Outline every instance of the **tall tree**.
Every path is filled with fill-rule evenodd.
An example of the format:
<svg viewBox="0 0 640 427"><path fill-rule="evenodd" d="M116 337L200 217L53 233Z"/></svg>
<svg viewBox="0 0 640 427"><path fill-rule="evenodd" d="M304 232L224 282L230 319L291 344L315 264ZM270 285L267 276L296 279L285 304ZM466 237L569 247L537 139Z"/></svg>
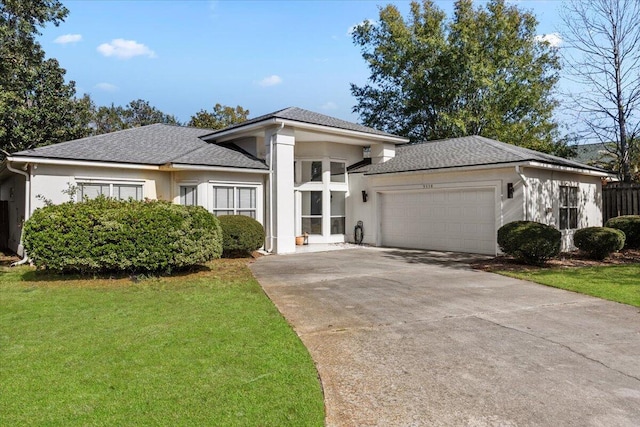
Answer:
<svg viewBox="0 0 640 427"><path fill-rule="evenodd" d="M357 27L353 34L354 43L359 46L371 72L368 83L364 86L351 85L351 91L358 101L353 111L360 114L364 124L409 137L413 142L476 134L547 152L567 155L566 144L559 140L558 127L552 116L556 103L552 96L560 65L556 50L536 37L537 21L532 14L506 4L505 0L492 0L483 8L474 8L471 0L457 0L452 21L446 21L446 15L430 0L424 0L422 4L412 1L409 18L403 18L395 6L389 5L381 9L378 23L365 22Z"/></svg>
<svg viewBox="0 0 640 427"><path fill-rule="evenodd" d="M211 129L221 129L234 124L240 123L247 120L250 112L239 105L234 108L217 103L211 112L205 110L201 110L191 117L188 126Z"/></svg>
<svg viewBox="0 0 640 427"><path fill-rule="evenodd" d="M159 123L175 125L180 125L179 121L172 115L163 112L155 107L151 106L149 102L141 99L131 101L126 107L112 105L110 106L92 106L93 113L92 120L93 134L102 134L121 130L136 127Z"/></svg>
<svg viewBox="0 0 640 427"><path fill-rule="evenodd" d="M88 126L88 104L86 98L75 99L75 82L64 83L65 71L55 59L45 59L44 51L35 38L40 34L39 29L49 23L58 26L69 12L58 0L1 0L0 5L0 147L4 150L10 152L85 136L90 130Z"/></svg>
<svg viewBox="0 0 640 427"><path fill-rule="evenodd" d="M584 124L586 136L594 137L606 144L614 141L613 150L617 160L620 178L628 183L632 178L632 156L639 148L635 146L640 140L640 0L573 0L566 3L563 12L565 52L565 58L572 76L578 84L577 89L572 95L574 102L572 108L577 111L580 122Z"/></svg>

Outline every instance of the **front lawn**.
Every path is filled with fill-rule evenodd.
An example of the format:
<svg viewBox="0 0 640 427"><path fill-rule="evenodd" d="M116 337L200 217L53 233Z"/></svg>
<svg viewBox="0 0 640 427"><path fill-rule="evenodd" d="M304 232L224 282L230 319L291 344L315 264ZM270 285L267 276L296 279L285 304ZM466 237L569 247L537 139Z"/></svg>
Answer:
<svg viewBox="0 0 640 427"><path fill-rule="evenodd" d="M303 345L252 277L244 260L219 260L209 264L210 270L169 278L81 280L44 277L25 267L0 270L0 425L29 425L66 426L112 425L220 426L225 425L272 426L290 425L321 426L324 420L323 398L315 367Z"/></svg>
<svg viewBox="0 0 640 427"><path fill-rule="evenodd" d="M508 271L504 270L495 272L508 276L531 281L554 287L573 291L635 306L640 307L640 264L628 264L626 265L570 268L524 269L519 271L512 269Z"/></svg>

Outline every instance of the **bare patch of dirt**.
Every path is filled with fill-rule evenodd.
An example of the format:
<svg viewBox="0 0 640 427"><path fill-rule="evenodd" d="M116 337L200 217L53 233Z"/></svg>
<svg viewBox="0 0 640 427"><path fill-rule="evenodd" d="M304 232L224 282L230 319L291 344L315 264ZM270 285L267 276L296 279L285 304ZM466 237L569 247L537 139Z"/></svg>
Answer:
<svg viewBox="0 0 640 427"><path fill-rule="evenodd" d="M640 250L636 249L628 249L612 254L611 257L601 261L592 260L585 256L585 254L579 251L561 253L557 258L550 260L542 267L523 264L508 256L500 256L487 260L480 261L472 264L473 268L485 271L529 271L544 268L592 267L595 266L606 266L637 263L640 264Z"/></svg>

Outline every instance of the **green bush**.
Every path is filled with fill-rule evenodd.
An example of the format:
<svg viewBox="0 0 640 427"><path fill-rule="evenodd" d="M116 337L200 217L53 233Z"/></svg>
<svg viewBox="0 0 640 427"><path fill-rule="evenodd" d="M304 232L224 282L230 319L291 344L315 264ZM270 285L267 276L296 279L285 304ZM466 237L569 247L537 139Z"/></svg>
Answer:
<svg viewBox="0 0 640 427"><path fill-rule="evenodd" d="M524 263L537 265L542 264L549 259L558 255L560 251L561 241L561 232L552 227L541 223L529 221L514 221L503 226L498 230L497 241L502 251L511 256Z"/></svg>
<svg viewBox="0 0 640 427"><path fill-rule="evenodd" d="M263 226L257 221L250 217L242 215L225 215L218 217L222 228L223 240L223 256L228 257L247 255L263 246L265 238L265 232Z"/></svg>
<svg viewBox="0 0 640 427"><path fill-rule="evenodd" d="M604 227L587 227L576 231L573 238L575 246L586 253L591 258L601 260L611 255L611 253L618 251L623 248L625 241L625 236L623 232L616 229Z"/></svg>
<svg viewBox="0 0 640 427"><path fill-rule="evenodd" d="M62 272L95 273L99 272L164 273L202 263L221 256L222 240L220 225L216 217L201 207L177 205L161 201L120 201L100 197L93 200L49 206L36 210L25 225L24 245L30 258L38 268Z"/></svg>
<svg viewBox="0 0 640 427"><path fill-rule="evenodd" d="M623 232L626 236L625 247L636 249L640 248L640 215L629 215L625 216L621 216L609 219L606 223L605 227L617 229Z"/></svg>

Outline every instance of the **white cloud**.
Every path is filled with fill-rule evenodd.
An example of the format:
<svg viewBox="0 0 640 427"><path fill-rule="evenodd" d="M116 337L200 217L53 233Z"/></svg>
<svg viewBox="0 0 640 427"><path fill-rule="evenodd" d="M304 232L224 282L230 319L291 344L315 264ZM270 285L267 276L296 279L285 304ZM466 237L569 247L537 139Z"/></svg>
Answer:
<svg viewBox="0 0 640 427"><path fill-rule="evenodd" d="M372 19L366 19L362 21L349 27L346 34L347 36L351 36L358 26L363 25L366 23L368 23L373 26L377 25L376 24L376 21Z"/></svg>
<svg viewBox="0 0 640 427"><path fill-rule="evenodd" d="M535 36L535 39L540 42L545 42L549 43L549 45L556 48L561 46L563 42L563 41L560 34L558 33L552 33L548 34L540 35Z"/></svg>
<svg viewBox="0 0 640 427"><path fill-rule="evenodd" d="M112 92L116 91L120 88L112 84L104 82L102 82L95 85L95 88L103 91Z"/></svg>
<svg viewBox="0 0 640 427"><path fill-rule="evenodd" d="M80 34L65 34L67 35L62 35L57 37L54 41L54 43L61 44L65 44L74 43L78 42L82 40L82 35Z"/></svg>
<svg viewBox="0 0 640 427"><path fill-rule="evenodd" d="M113 56L119 59L129 59L136 56L146 56L150 58L156 57L156 53L146 46L133 40L125 40L120 38L112 40L110 43L104 43L98 46L97 50L103 55L107 57Z"/></svg>
<svg viewBox="0 0 640 427"><path fill-rule="evenodd" d="M338 108L337 104L331 101L328 101L321 106L321 109L326 110L335 110Z"/></svg>
<svg viewBox="0 0 640 427"><path fill-rule="evenodd" d="M259 85L264 87L273 86L277 85L282 83L282 78L277 75L273 75L266 77L259 81Z"/></svg>

